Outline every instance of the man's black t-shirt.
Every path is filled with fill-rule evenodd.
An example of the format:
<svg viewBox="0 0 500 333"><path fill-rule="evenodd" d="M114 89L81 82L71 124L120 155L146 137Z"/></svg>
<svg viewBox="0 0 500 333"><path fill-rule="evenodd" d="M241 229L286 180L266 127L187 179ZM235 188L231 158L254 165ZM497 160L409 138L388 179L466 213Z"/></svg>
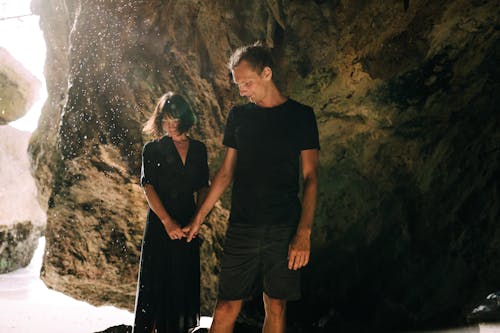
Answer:
<svg viewBox="0 0 500 333"><path fill-rule="evenodd" d="M225 130L223 144L238 151L232 193L231 223L270 224L297 224L300 218L301 206L298 198L299 182L299 171L300 151L310 149L319 149L318 131L315 117L312 109L289 98L284 104L270 108L263 108L251 103L233 108L229 113Z"/></svg>

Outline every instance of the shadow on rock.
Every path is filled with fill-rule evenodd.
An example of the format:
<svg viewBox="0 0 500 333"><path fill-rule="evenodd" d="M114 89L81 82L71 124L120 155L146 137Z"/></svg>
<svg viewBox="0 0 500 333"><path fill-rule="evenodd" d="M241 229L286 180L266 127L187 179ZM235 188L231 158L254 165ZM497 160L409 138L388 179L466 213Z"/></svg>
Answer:
<svg viewBox="0 0 500 333"><path fill-rule="evenodd" d="M122 325L117 325L119 326L114 326L107 329L103 331L97 332L94 333L131 333L132 331L132 326Z"/></svg>

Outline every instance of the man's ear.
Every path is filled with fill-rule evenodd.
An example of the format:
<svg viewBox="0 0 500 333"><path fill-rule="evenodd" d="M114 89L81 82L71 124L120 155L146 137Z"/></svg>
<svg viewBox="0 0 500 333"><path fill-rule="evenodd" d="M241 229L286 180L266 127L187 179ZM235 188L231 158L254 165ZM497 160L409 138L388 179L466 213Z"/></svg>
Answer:
<svg viewBox="0 0 500 333"><path fill-rule="evenodd" d="M266 66L262 71L262 77L266 80L272 80L272 69L270 67Z"/></svg>

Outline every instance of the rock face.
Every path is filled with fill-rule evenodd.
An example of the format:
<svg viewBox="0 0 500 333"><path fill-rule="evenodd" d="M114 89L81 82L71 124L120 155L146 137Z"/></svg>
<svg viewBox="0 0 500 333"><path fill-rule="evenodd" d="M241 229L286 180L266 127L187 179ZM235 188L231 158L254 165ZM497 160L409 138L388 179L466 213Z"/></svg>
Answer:
<svg viewBox="0 0 500 333"><path fill-rule="evenodd" d="M31 133L18 130L9 126L0 126L0 273L5 273L28 265L36 247L38 238L43 230L46 219L45 214L39 206L37 198L37 191L31 171L27 150Z"/></svg>
<svg viewBox="0 0 500 333"><path fill-rule="evenodd" d="M34 228L33 224L29 221L20 222L9 225L0 225L0 274L10 272L28 265L32 258L37 245L38 237L40 237L41 229L39 228Z"/></svg>
<svg viewBox="0 0 500 333"><path fill-rule="evenodd" d="M15 59L10 54L6 49L0 47L0 125L4 125L25 115L36 99L41 86L41 82Z"/></svg>
<svg viewBox="0 0 500 333"><path fill-rule="evenodd" d="M499 19L495 1L450 0L441 2L417 1L211 1L97 1L55 0L48 2L33 1L33 8L41 17L41 24L48 46L46 69L49 97L30 147L42 203L48 210L47 243L43 279L49 286L94 303L111 303L132 309L146 205L138 183L141 146L149 139L141 134L141 126L150 114L156 98L169 89L185 94L198 112L200 120L192 135L207 142L212 171L216 170L222 158L221 135L229 107L240 101L224 67L228 55L238 46L261 39L273 46L277 64L274 74L284 93L315 108L321 137L320 184L311 263L304 273L304 298L290 307L291 326L320 325L327 331L338 325L355 330L394 330L461 323L469 307L483 297L485 292L498 289L500 239L498 191L499 185L499 129L498 97ZM203 312L210 315L214 299L218 259L228 204L225 198L205 229L206 239L203 250Z"/></svg>

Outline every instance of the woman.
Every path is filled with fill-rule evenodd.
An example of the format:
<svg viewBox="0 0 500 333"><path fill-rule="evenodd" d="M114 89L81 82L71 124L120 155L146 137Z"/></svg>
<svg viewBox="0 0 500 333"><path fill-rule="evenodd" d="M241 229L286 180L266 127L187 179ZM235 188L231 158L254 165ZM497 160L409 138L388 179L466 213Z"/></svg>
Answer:
<svg viewBox="0 0 500 333"><path fill-rule="evenodd" d="M150 208L148 214L141 251L141 259L135 311L134 333L150 332L167 333L186 333L199 324L200 292L199 241L187 243L182 228L187 226L196 209L196 203L201 204L208 189L208 171L206 147L199 141L190 138L187 133L196 119L190 106L182 96L169 92L161 97L152 116L143 129L157 138L147 143L143 148L141 182Z"/></svg>

